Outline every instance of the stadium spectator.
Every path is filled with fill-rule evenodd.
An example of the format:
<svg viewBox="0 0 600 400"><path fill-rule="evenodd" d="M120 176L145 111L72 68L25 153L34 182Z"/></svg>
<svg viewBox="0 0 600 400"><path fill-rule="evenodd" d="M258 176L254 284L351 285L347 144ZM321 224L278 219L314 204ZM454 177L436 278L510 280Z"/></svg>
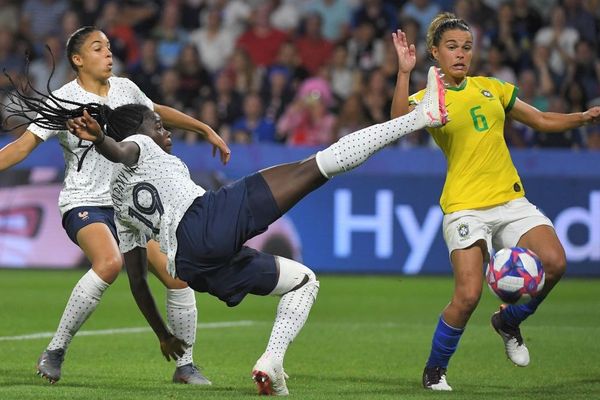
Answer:
<svg viewBox="0 0 600 400"><path fill-rule="evenodd" d="M394 2L387 2L383 0L364 0L360 6L353 12L352 19L352 27L355 28L365 23L371 25L374 29L374 36L381 39L388 36L389 32L395 31L398 27L398 10L396 6L391 4Z"/></svg>
<svg viewBox="0 0 600 400"><path fill-rule="evenodd" d="M115 58L119 60L126 67L136 63L139 59L139 44L135 32L130 24L130 21L124 18L123 7L118 1L109 1L104 6L98 21L97 26L105 32L110 42L110 49Z"/></svg>
<svg viewBox="0 0 600 400"><path fill-rule="evenodd" d="M556 6L552 9L551 16L551 24L542 28L538 31L535 37L535 44L548 47L550 51L550 58L549 62L550 70L559 78L561 83L565 77L568 64L574 60L575 50L575 46L579 38L578 32L573 28L566 26L565 14L564 9L560 6Z"/></svg>
<svg viewBox="0 0 600 400"><path fill-rule="evenodd" d="M575 50L575 59L574 63L569 65L566 83L568 85L574 81L580 84L585 93L585 97L590 100L600 97L600 59L594 53L594 48L591 43L581 39L576 45Z"/></svg>
<svg viewBox="0 0 600 400"><path fill-rule="evenodd" d="M363 22L352 31L352 36L347 42L348 55L351 62L351 66L364 72L378 67L382 65L384 56L384 46L383 41L375 36L375 31L372 25L367 22Z"/></svg>
<svg viewBox="0 0 600 400"><path fill-rule="evenodd" d="M323 36L334 43L340 43L350 36L350 29L352 18L352 9L349 4L349 0L315 0L308 4L306 12L316 12L321 16L323 23Z"/></svg>
<svg viewBox="0 0 600 400"><path fill-rule="evenodd" d="M265 142L272 143L276 141L276 133L275 124L264 116L261 99L258 93L249 93L244 97L243 114L239 119L235 121L231 127L232 137L234 142L251 143ZM241 139L237 139L245 136L248 138Z"/></svg>
<svg viewBox="0 0 600 400"><path fill-rule="evenodd" d="M18 50L16 35L8 29L0 26L0 67L8 74L15 77L23 73L25 64L23 55L18 53L17 48ZM0 77L0 90L3 91L9 90L11 85L5 74L1 74Z"/></svg>
<svg viewBox="0 0 600 400"><path fill-rule="evenodd" d="M331 84L332 93L336 98L340 102L348 97L353 91L357 91L360 86L361 76L360 72L350 66L348 51L345 45L337 45L333 52L332 58L328 67L327 72L328 80Z"/></svg>
<svg viewBox="0 0 600 400"><path fill-rule="evenodd" d="M197 48L192 44L186 44L182 49L174 68L179 78L179 88L178 92L182 95L181 99L185 108L189 108L196 102L198 98L206 98L212 94L212 81L209 72L205 70L201 63Z"/></svg>
<svg viewBox="0 0 600 400"><path fill-rule="evenodd" d="M274 62L280 47L288 39L288 35L283 32L272 27L270 23L270 5L265 3L252 10L249 28L238 38L237 46L247 52L250 58L255 65L261 67L265 67Z"/></svg>
<svg viewBox="0 0 600 400"><path fill-rule="evenodd" d="M247 52L241 48L235 48L224 70L232 80L233 88L241 94L259 90L261 83L264 70L256 66Z"/></svg>
<svg viewBox="0 0 600 400"><path fill-rule="evenodd" d="M165 6L161 11L161 16L158 25L153 28L150 35L157 40L158 45L157 49L160 60L167 67L174 67L181 52L188 40L188 32L180 27L180 11L178 5L172 2L167 2Z"/></svg>
<svg viewBox="0 0 600 400"><path fill-rule="evenodd" d="M438 4L429 0L408 0L402 7L400 13L402 19L411 19L417 22L419 27L418 38L419 41L424 41L427 31L427 27L431 21L440 11ZM395 30L388 30L387 32L392 32ZM417 44L416 40L415 42L410 42Z"/></svg>
<svg viewBox="0 0 600 400"><path fill-rule="evenodd" d="M483 277L482 265L489 260L491 250L517 246L527 248L539 255L545 270L546 281L542 292L526 304L504 306L492 316L492 325L503 340L506 354L514 364L526 367L529 363L529 353L521 335L520 324L529 316L533 314L562 276L566 267L565 253L549 219L525 198L523 186L511 159L504 137L504 124L507 116L533 127L539 132L559 132L571 130L586 124L600 122L600 107L594 107L582 113L565 114L539 111L517 97L517 88L511 84L486 77L471 77L467 75L473 55L473 35L467 22L448 12L439 15L431 22L427 37L428 49L440 67L447 85L446 102L449 106L449 123L442 128L428 129L447 157L448 171L440 202L444 214L443 231L454 273L455 285L452 299L442 312L433 336L431 351L423 372L422 383L425 389L452 391L446 379L449 360L455 351L465 327L481 296ZM392 116L404 115L421 99L422 91L408 97L408 81L416 60L414 48L407 43L405 35L400 31L393 37L398 55L399 71L392 107Z"/></svg>
<svg viewBox="0 0 600 400"><path fill-rule="evenodd" d="M234 33L222 25L222 18L219 10L213 7L204 13L205 20L199 29L192 31L189 38L190 42L196 45L203 67L213 75L225 66L227 61L233 52L236 37Z"/></svg>
<svg viewBox="0 0 600 400"><path fill-rule="evenodd" d="M515 22L513 7L511 3L504 3L499 6L497 14L497 23L495 27L487 31L485 39L486 42L485 47L495 46L497 50L501 50L504 59L509 66L514 70L520 68L525 62L524 57L531 47L531 41L525 28Z"/></svg>
<svg viewBox="0 0 600 400"><path fill-rule="evenodd" d="M19 17L21 9L18 6L14 0L0 0L0 26L16 35L19 30Z"/></svg>
<svg viewBox="0 0 600 400"><path fill-rule="evenodd" d="M296 37L295 43L302 66L308 71L311 76L316 76L321 67L329 62L333 49L333 44L322 36L322 21L319 13L311 13L304 16L302 27L302 33Z"/></svg>
<svg viewBox="0 0 600 400"><path fill-rule="evenodd" d="M31 123L20 137L0 150L0 171L9 168L25 159L41 142L59 135L66 165L64 186L59 197L59 206L63 219L63 225L70 239L80 247L91 263L91 268L75 286L65 308L57 330L48 346L39 358L37 366L38 373L53 383L61 379L61 367L68 347L73 337L95 309L105 291L117 277L122 267L122 258L118 247L113 216L113 205L109 191L110 173L114 166L92 149L93 144L78 139L69 134L64 123L54 123L46 118L29 117L26 113L17 111L25 104L17 98L10 108L13 115L25 118ZM71 115L64 110L73 110L75 101L98 104L99 99L103 99L102 103L114 107L127 103L143 104L155 110L170 125L205 135L208 141L229 157L229 148L210 127L174 109L153 102L129 79L112 77L112 57L108 37L95 27L83 27L72 34L67 43L67 57L72 67L76 72L77 78L54 92L50 100L46 97L29 103L38 105L37 112L46 107L59 107L63 115ZM194 293L184 283L169 276L166 270L166 256L159 251L157 243L148 243L152 270L167 288L167 317L173 330L188 343L192 344L195 340L197 317ZM200 384L211 384L193 365L191 346L178 361L173 380L177 382ZM81 114L81 110L71 111Z"/></svg>
<svg viewBox="0 0 600 400"><path fill-rule="evenodd" d="M283 370L284 358L288 348L303 326L318 293L319 283L311 270L296 261L260 252L243 246L244 242L262 232L307 195L321 186L334 176L357 167L382 148L416 128L442 125L445 121L443 86L437 73L432 67L425 102L409 115L355 132L305 160L274 166L243 178L217 191L206 191L191 180L188 169L178 158L169 154L172 146L169 132L165 130L158 115L142 105L127 105L106 113L107 134L84 109L83 116L67 122L69 129L82 140L92 140L98 151L112 161L123 164L115 168L112 190L121 249L124 253L131 290L142 313L160 341L160 348L167 360L178 357L185 351L186 342L171 333L157 310L146 279L146 241L149 236L158 240L169 256L169 273L184 279L197 291L210 293L232 307L238 305L247 294L281 296L267 348L251 370L260 394L288 395L286 376ZM173 211L167 214L153 209L138 204L139 182L146 182L160 200L160 207ZM96 115L103 111L92 105L81 104L80 110L86 108Z"/></svg>
<svg viewBox="0 0 600 400"><path fill-rule="evenodd" d="M296 90L302 82L310 76L309 72L302 64L296 45L292 42L288 41L288 42L283 43L277 55L276 61L267 68L267 75L274 69L281 69L287 71L288 82L292 89Z"/></svg>
<svg viewBox="0 0 600 400"><path fill-rule="evenodd" d="M563 0L561 3L564 8L565 14L566 25L577 30L581 39L591 43L594 48L598 43L597 33L600 27L594 15L590 13L583 7L582 0Z"/></svg>
<svg viewBox="0 0 600 400"><path fill-rule="evenodd" d="M369 118L362 102L362 97L360 93L351 93L343 102L339 111L334 129L334 136L335 140L339 140L342 137L366 127L372 124L372 122Z"/></svg>
<svg viewBox="0 0 600 400"><path fill-rule="evenodd" d="M292 101L294 94L291 87L291 82L289 78L289 71L284 67L274 67L269 70L266 77L260 93L262 102L264 109L265 118L276 122L283 113L288 104Z"/></svg>
<svg viewBox="0 0 600 400"><path fill-rule="evenodd" d="M497 78L512 84L516 84L517 80L514 70L506 62L504 56L506 54L503 50L505 48L498 44L492 44L487 51L487 56L479 72L485 75Z"/></svg>
<svg viewBox="0 0 600 400"><path fill-rule="evenodd" d="M333 106L333 97L328 82L321 78L309 78L302 83L299 89L295 100L289 105L277 124L278 135L290 145L302 146L328 145L334 142L334 128L336 121L336 116L329 111L329 107Z"/></svg>
<svg viewBox="0 0 600 400"><path fill-rule="evenodd" d="M33 82L34 86L43 92L47 94L46 85L48 81L51 92L56 90L74 78L74 76L67 59L64 54L63 42L61 37L55 34L46 37L44 42L50 50L30 63L28 72ZM51 72L53 74L51 80L50 77Z"/></svg>
<svg viewBox="0 0 600 400"><path fill-rule="evenodd" d="M270 20L272 26L277 29L291 35L296 31L300 24L302 16L301 9L300 11L301 5L299 5L297 0L270 0L272 9Z"/></svg>
<svg viewBox="0 0 600 400"><path fill-rule="evenodd" d="M391 106L391 99L393 94L391 90L392 86L389 85L384 74L383 69L379 68L374 70L370 73L365 75L364 79L365 83L364 87L361 91L363 104L365 108L369 119L375 123L379 123L386 120Z"/></svg>
<svg viewBox="0 0 600 400"><path fill-rule="evenodd" d="M219 118L222 124L230 125L240 116L242 115L242 107L243 97L234 87L234 77L229 71L223 71L217 74L214 87L215 91L214 96L210 97L216 101Z"/></svg>
<svg viewBox="0 0 600 400"><path fill-rule="evenodd" d="M26 0L23 4L21 11L21 17L19 25L22 35L32 43L37 54L41 55L43 52L43 39L49 35L59 33L60 21L63 14L69 9L69 4L67 0Z"/></svg>
<svg viewBox="0 0 600 400"><path fill-rule="evenodd" d="M151 38L147 38L142 42L139 61L130 66L127 71L130 78L150 99L158 99L161 77L165 69L164 65L160 61L158 57L156 40Z"/></svg>
<svg viewBox="0 0 600 400"><path fill-rule="evenodd" d="M535 8L531 6L529 0L513 0L515 1L511 4L514 15L515 30L525 30L527 33L529 41L533 41L536 34L543 24L542 18L540 14Z"/></svg>

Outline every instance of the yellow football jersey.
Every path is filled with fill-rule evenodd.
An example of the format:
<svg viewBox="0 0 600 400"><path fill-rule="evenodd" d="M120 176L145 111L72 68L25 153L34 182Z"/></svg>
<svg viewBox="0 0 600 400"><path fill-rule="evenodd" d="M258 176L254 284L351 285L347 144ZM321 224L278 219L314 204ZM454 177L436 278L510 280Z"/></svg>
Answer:
<svg viewBox="0 0 600 400"><path fill-rule="evenodd" d="M513 106L519 89L513 85L494 78L484 77L467 77L459 87L446 90L446 101L450 122L440 128L429 128L429 132L446 156L448 169L445 184L440 200L441 209L445 214L462 210L484 208L500 204L524 196L524 188L511 158L504 137L505 116ZM423 90L411 96L408 101L413 105L420 100L424 94Z"/></svg>

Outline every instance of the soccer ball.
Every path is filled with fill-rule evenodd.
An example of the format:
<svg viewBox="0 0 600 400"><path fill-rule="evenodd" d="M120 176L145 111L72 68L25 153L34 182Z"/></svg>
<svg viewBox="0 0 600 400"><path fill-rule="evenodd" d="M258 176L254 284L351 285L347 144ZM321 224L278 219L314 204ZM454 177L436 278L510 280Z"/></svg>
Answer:
<svg viewBox="0 0 600 400"><path fill-rule="evenodd" d="M545 281L545 274L540 259L535 253L528 249L524 248L515 247L513 248L505 248L497 252L489 262L486 273L486 280L491 291L504 302L512 304L527 301L538 294L543 288Z"/></svg>

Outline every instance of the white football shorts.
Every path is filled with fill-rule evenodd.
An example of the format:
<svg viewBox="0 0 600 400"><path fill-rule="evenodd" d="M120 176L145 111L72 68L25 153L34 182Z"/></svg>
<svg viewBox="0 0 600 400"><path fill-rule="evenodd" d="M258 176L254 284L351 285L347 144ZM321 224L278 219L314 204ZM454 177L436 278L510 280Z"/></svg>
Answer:
<svg viewBox="0 0 600 400"><path fill-rule="evenodd" d="M445 215L443 219L443 234L450 255L454 250L467 248L479 240L483 240L487 243L488 258L493 248L499 250L506 247L515 247L522 236L534 227L545 225L553 227L552 221L524 197L495 206L481 209L463 210Z"/></svg>

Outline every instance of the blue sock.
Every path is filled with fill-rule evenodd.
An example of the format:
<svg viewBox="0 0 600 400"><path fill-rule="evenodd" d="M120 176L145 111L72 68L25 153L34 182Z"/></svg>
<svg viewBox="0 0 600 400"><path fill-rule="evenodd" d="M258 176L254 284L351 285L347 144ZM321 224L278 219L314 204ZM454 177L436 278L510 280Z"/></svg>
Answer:
<svg viewBox="0 0 600 400"><path fill-rule="evenodd" d="M515 327L519 326L521 322L522 322L531 315L534 314L538 307L543 301L545 298L545 296L538 296L531 299L528 303L516 305L512 304L502 310L501 313L502 320L508 325Z"/></svg>
<svg viewBox="0 0 600 400"><path fill-rule="evenodd" d="M459 341L464 329L455 328L450 326L444 321L442 316L440 316L432 341L432 346L429 358L426 365L428 367L436 367L447 368L450 358L456 350Z"/></svg>

